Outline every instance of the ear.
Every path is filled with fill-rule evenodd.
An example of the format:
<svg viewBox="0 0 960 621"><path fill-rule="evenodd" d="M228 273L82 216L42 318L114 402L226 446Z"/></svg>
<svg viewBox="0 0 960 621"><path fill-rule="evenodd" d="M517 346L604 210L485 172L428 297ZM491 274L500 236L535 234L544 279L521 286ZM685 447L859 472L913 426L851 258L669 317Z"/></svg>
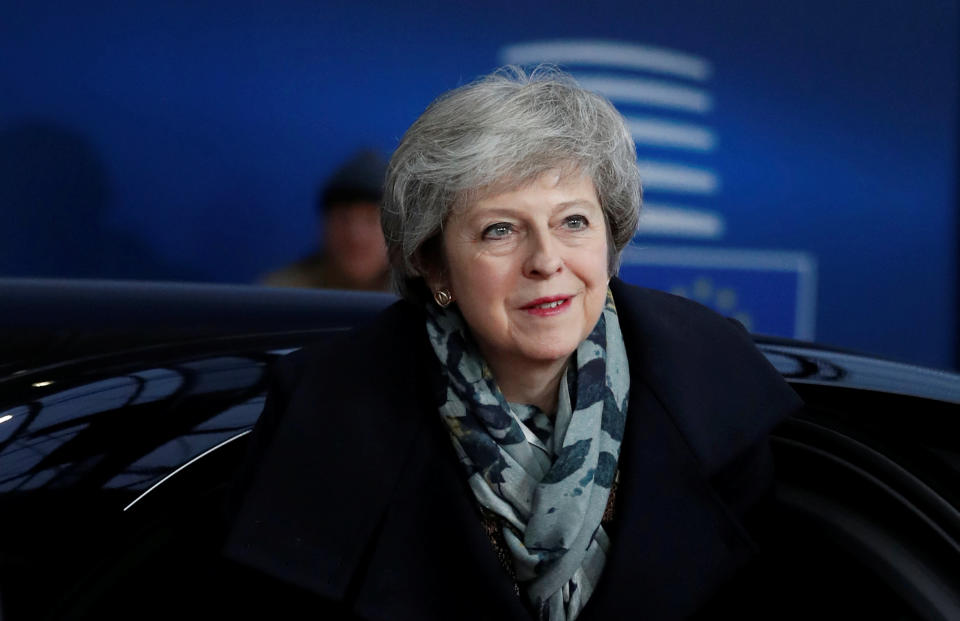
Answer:
<svg viewBox="0 0 960 621"><path fill-rule="evenodd" d="M421 246L416 255L414 261L415 266L431 291L434 292L442 288L448 288L449 284L442 246L438 236L430 239Z"/></svg>
<svg viewBox="0 0 960 621"><path fill-rule="evenodd" d="M421 269L421 272L427 285L431 292L435 292L440 289L449 289L449 284L444 270L434 266L428 269Z"/></svg>

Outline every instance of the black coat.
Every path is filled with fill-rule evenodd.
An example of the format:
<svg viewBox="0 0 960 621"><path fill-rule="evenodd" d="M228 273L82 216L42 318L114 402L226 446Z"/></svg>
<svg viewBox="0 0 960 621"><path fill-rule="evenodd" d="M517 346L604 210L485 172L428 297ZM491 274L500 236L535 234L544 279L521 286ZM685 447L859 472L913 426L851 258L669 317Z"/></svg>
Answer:
<svg viewBox="0 0 960 621"><path fill-rule="evenodd" d="M321 612L370 619L530 619L481 526L478 509L436 408L441 400L438 363L427 341L423 311L400 301L367 326L320 348L299 352L281 364L255 436L240 509L225 550L228 557L294 587L270 595L271 603L314 617ZM579 619L684 619L702 608L752 557L755 547L749 531L750 513L773 484L767 436L771 428L802 403L755 347L745 329L679 296L629 286L615 279L611 282L630 365L631 385L614 519L608 530L613 546L601 580Z"/></svg>

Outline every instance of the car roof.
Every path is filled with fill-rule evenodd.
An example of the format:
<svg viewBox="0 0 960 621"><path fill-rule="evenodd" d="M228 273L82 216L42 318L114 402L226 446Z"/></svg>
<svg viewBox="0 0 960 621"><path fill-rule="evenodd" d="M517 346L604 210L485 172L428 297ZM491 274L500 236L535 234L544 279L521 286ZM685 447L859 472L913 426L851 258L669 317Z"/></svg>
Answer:
<svg viewBox="0 0 960 621"><path fill-rule="evenodd" d="M349 329L370 319L398 298L388 293L283 288L248 285L130 281L0 278L0 377L64 362L143 349L222 339ZM828 346L763 335L753 335L755 342L781 374L793 384L820 384L914 396L960 404L960 374L890 360Z"/></svg>

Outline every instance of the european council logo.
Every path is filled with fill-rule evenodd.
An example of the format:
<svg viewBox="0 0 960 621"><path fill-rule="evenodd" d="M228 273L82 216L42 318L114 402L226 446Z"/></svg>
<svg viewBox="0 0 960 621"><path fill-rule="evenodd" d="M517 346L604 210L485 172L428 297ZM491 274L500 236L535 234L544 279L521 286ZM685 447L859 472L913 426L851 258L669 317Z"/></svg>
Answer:
<svg viewBox="0 0 960 621"><path fill-rule="evenodd" d="M624 254L620 275L626 281L682 295L741 321L751 332L813 340L816 305L816 260L808 253L788 251L743 250L707 247L647 246L646 239L670 238L712 243L721 240L727 227L726 218L716 209L722 186L715 164L720 140L713 124L715 71L711 60L688 52L622 41L576 39L557 39L510 44L501 49L501 61L523 65L550 63L564 67L584 87L606 96L622 113L636 145L644 193L644 204L637 237Z"/></svg>
<svg viewBox="0 0 960 621"><path fill-rule="evenodd" d="M632 244L624 251L620 274L625 281L687 297L741 322L751 332L813 341L815 334L816 284L816 262L812 256L803 252L671 247L640 247Z"/></svg>

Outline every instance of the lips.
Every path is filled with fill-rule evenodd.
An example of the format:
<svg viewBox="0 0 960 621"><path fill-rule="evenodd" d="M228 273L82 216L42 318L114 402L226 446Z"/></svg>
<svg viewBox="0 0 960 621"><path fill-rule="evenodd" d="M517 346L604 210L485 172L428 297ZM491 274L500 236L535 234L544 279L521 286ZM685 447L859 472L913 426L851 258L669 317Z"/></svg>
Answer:
<svg viewBox="0 0 960 621"><path fill-rule="evenodd" d="M546 317L562 313L570 307L572 296L562 295L557 296L541 297L530 302L521 307L521 310L531 315Z"/></svg>
<svg viewBox="0 0 960 621"><path fill-rule="evenodd" d="M552 296L539 298L532 301L521 307L522 309L527 310L542 308L546 308L546 309L558 307L571 297L566 295L559 295L557 296Z"/></svg>

